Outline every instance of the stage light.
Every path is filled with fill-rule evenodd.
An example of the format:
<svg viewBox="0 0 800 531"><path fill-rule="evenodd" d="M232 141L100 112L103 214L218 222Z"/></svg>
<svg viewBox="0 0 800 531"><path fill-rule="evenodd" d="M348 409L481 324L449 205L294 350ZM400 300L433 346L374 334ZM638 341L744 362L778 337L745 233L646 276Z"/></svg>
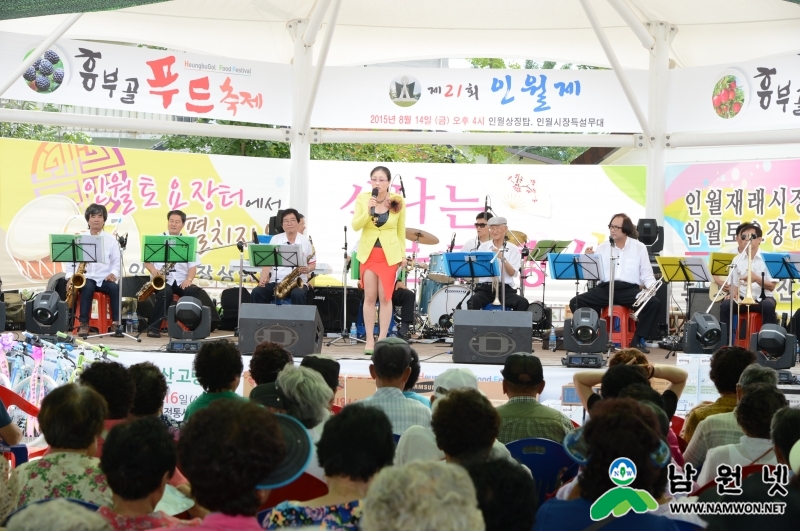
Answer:
<svg viewBox="0 0 800 531"><path fill-rule="evenodd" d="M568 353L566 358L562 358L562 364L571 367L601 367L605 362L601 353L607 349L608 337L606 320L600 319L596 311L590 308L581 308L575 311L572 319L566 319L564 326L564 348Z"/></svg>
<svg viewBox="0 0 800 531"><path fill-rule="evenodd" d="M638 220L637 224L638 240L646 246L649 254L656 254L663 250L664 238L663 227L658 225L657 220L652 218L644 218Z"/></svg>
<svg viewBox="0 0 800 531"><path fill-rule="evenodd" d="M688 354L705 354L712 353L725 344L726 335L724 328L713 315L706 313L702 313L698 312L693 315L685 328L684 337L684 352Z"/></svg>
<svg viewBox="0 0 800 531"><path fill-rule="evenodd" d="M167 351L197 351L200 347L186 341L195 341L206 338L210 333L211 314L209 308L202 305L199 299L192 297L181 297L176 304L168 309L168 331L171 339L182 340L178 342L170 341Z"/></svg>
<svg viewBox="0 0 800 531"><path fill-rule="evenodd" d="M795 335L788 334L784 328L775 324L765 324L759 332L751 335L750 350L757 353L757 362L764 366L770 367L776 370L789 368L795 365L796 346L797 340Z"/></svg>
<svg viewBox="0 0 800 531"><path fill-rule="evenodd" d="M54 291L46 291L36 295L33 300L27 301L25 308L26 327L29 332L35 334L45 334L52 335L59 331L64 332L68 331L66 303L60 300L58 294Z"/></svg>

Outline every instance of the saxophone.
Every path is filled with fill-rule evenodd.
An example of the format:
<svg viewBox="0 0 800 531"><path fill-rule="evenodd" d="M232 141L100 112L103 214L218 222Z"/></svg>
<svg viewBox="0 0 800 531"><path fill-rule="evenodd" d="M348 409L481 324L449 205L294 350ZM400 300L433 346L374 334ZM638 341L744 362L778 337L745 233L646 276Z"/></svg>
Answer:
<svg viewBox="0 0 800 531"><path fill-rule="evenodd" d="M77 269L68 282L66 288L66 304L68 308L72 308L77 296L77 292L86 284L86 278L85 276L87 265L86 261L79 264Z"/></svg>
<svg viewBox="0 0 800 531"><path fill-rule="evenodd" d="M284 299L290 294L292 289L296 288L300 288L304 285L302 279L300 276L301 274L298 267L288 274L276 287L274 291L275 298ZM314 247L312 238L309 235L309 241L312 247L312 253L306 259L307 263L315 256L316 252Z"/></svg>
<svg viewBox="0 0 800 531"><path fill-rule="evenodd" d="M158 274L154 276L152 280L143 285L141 289L137 292L136 296L139 302L141 302L149 298L151 295L157 291L163 290L166 285L166 277L167 273L176 263L167 263L159 272Z"/></svg>

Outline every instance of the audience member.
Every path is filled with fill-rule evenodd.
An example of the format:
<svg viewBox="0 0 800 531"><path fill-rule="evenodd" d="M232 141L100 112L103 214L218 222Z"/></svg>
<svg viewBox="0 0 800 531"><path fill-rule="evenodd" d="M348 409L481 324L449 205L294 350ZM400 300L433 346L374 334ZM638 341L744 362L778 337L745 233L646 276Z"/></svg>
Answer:
<svg viewBox="0 0 800 531"><path fill-rule="evenodd" d="M108 531L112 529L106 520L95 512L66 499L58 499L45 503L33 503L14 515L7 523L5 529L11 531Z"/></svg>
<svg viewBox="0 0 800 531"><path fill-rule="evenodd" d="M523 353L514 353L507 357L502 371L503 379L503 391L509 398L508 402L496 408L501 422L498 440L504 444L524 438L543 438L561 442L566 434L574 430L574 426L568 417L559 411L539 403L538 396L543 392L546 383L543 376L543 370L540 359L534 355Z"/></svg>
<svg viewBox="0 0 800 531"><path fill-rule="evenodd" d="M420 426L411 426L403 433L398 442L394 462L398 466L414 460L437 461L445 459L445 453L438 447L433 429ZM450 391L457 389L471 389L478 390L478 381L473 372L465 368L454 368L446 370L436 377L434 384L434 393L431 399L434 411ZM495 440L490 452L490 459L503 459L516 463L507 448L500 441Z"/></svg>
<svg viewBox="0 0 800 531"><path fill-rule="evenodd" d="M126 367L119 362L94 362L82 371L79 380L81 384L90 386L104 398L108 406L108 416L105 420L103 431L97 442L97 449L94 455L99 458L102 454L104 439L109 430L118 424L127 421L130 412L135 394L135 385Z"/></svg>
<svg viewBox="0 0 800 531"><path fill-rule="evenodd" d="M646 402L654 407L661 427L661 433L667 440L673 461L681 468L686 464L679 446L678 438L670 428L671 419L666 416L666 405L664 399L650 384L638 383L629 385L621 390L618 395L619 398L627 397L642 402Z"/></svg>
<svg viewBox="0 0 800 531"><path fill-rule="evenodd" d="M614 353L614 355L609 358L607 366L609 367L620 364L627 365L648 365L650 364L649 360L644 353L637 349L631 347L621 349Z"/></svg>
<svg viewBox="0 0 800 531"><path fill-rule="evenodd" d="M218 400L196 412L184 426L178 444L178 459L185 474L192 484L192 493L197 503L211 511L196 530L217 531L225 529L255 530L262 529L254 517L260 505L267 500L271 489L291 482L301 474L310 456L311 441L302 425L291 417L274 414L256 403L231 400Z"/></svg>
<svg viewBox="0 0 800 531"><path fill-rule="evenodd" d="M112 494L95 454L97 447L97 440L103 431L104 420L108 415L108 407L102 396L91 387L74 384L66 384L53 390L44 397L38 417L40 428L50 449L48 454L38 460L26 462L12 471L9 488L15 508L20 508L37 501L61 497L74 498L101 506L111 506Z"/></svg>
<svg viewBox="0 0 800 531"><path fill-rule="evenodd" d="M411 426L416 425L430 427L431 415L431 410L419 402L405 397L402 392L411 373L411 349L406 341L393 337L384 339L376 343L369 371L376 383L377 389L375 394L367 398L370 405L380 408L386 413L392 423L394 433L400 435Z"/></svg>
<svg viewBox="0 0 800 531"><path fill-rule="evenodd" d="M487 459L499 432L500 418L496 410L485 396L475 389L457 389L449 392L446 397L438 401L433 414L431 423L438 448L443 451L447 462L464 463L471 461L481 461Z"/></svg>
<svg viewBox="0 0 800 531"><path fill-rule="evenodd" d="M256 345L252 356L249 365L250 376L258 386L274 382L277 378L278 373L287 365L293 364L293 357L291 353L284 348L282 344L266 341L262 341Z"/></svg>
<svg viewBox="0 0 800 531"><path fill-rule="evenodd" d="M197 378L204 392L188 405L184 414L184 422L188 421L192 414L219 399L226 399L244 402L248 400L236 393L241 377L243 366L241 354L236 345L228 340L206 341L195 356L193 366Z"/></svg>
<svg viewBox="0 0 800 531"><path fill-rule="evenodd" d="M361 531L484 531L485 527L483 517L477 503L475 488L466 470L461 467L439 462L413 462L402 466L387 467L377 474L369 488L364 502L361 523Z"/></svg>
<svg viewBox="0 0 800 531"><path fill-rule="evenodd" d="M699 423L684 454L686 461L691 463L695 468L700 469L705 461L708 451L713 448L739 442L744 434L736 419L734 411L712 415ZM777 388L778 382L778 375L774 369L756 364L751 364L746 367L742 373L736 386L737 404L754 384L767 384Z"/></svg>
<svg viewBox="0 0 800 531"><path fill-rule="evenodd" d="M152 417L157 417L168 430L176 442L180 432L181 422L170 415L164 414L163 407L168 391L168 386L165 376L157 366L150 362L142 362L130 366L128 370L135 387L135 392L130 414L133 418Z"/></svg>
<svg viewBox="0 0 800 531"><path fill-rule="evenodd" d="M757 361L754 353L744 348L736 346L724 346L713 354L710 361L710 372L709 377L713 381L720 396L715 402L701 404L691 410L685 420L681 435L685 441L690 442L699 423L710 416L733 411L737 404L736 387L741 375L745 368Z"/></svg>
<svg viewBox="0 0 800 531"><path fill-rule="evenodd" d="M200 520L180 520L157 510L156 506L162 498L168 482L176 469L176 449L172 437L160 420L152 416L146 416L115 427L109 432L100 464L113 494L113 506L103 507L98 511L111 525L113 529L122 531L196 526L200 524Z"/></svg>
<svg viewBox="0 0 800 531"><path fill-rule="evenodd" d="M504 460L491 460L469 463L465 467L471 478L475 487L479 506L483 515L487 531L530 531L533 526L538 503L535 483L531 476L521 467Z"/></svg>
<svg viewBox="0 0 800 531"><path fill-rule="evenodd" d="M333 393L329 404L325 411L322 419L313 429L315 442L319 440L326 422L331 417L331 409L335 401L335 396L340 387L339 380L340 364L331 356L320 354L311 354L303 357L300 366L314 370L320 374Z"/></svg>
<svg viewBox="0 0 800 531"><path fill-rule="evenodd" d="M430 408L431 406L431 402L429 398L413 391L413 389L418 381L421 371L421 366L418 353L411 347L411 372L405 384L403 391L403 395L407 398L419 401L424 405Z"/></svg>
<svg viewBox="0 0 800 531"><path fill-rule="evenodd" d="M736 496L735 500L742 503L753 502L759 503L774 502L785 502L783 514L762 515L757 512L746 513L740 512L729 515L703 515L702 518L708 522L708 529L712 531L738 531L744 529L756 529L764 527L774 531L793 531L797 529L797 523L800 519L800 409L785 407L776 412L773 418L771 432L774 443L774 450L779 466L794 464L794 469L790 468L789 473L791 480L785 490L785 495L770 482L764 480L762 474L753 474L744 479L742 486L742 494ZM704 502L725 502L729 496L719 495L715 489L707 489L699 499ZM773 478L779 478L782 472L772 471ZM792 463L788 462L791 454L794 458Z"/></svg>
<svg viewBox="0 0 800 531"><path fill-rule="evenodd" d="M259 515L263 529L273 529L321 525L326 529L357 529L362 510L361 501L366 495L371 480L381 469L392 464L395 446L390 421L383 411L361 402L349 405L325 424L323 434L317 445L319 464L324 470L325 478L329 490L327 495L308 501L301 502L287 501Z"/></svg>
<svg viewBox="0 0 800 531"><path fill-rule="evenodd" d="M12 420L2 400L0 400L0 439L8 445L12 445L19 444L22 440L23 435L20 429Z"/></svg>
<svg viewBox="0 0 800 531"><path fill-rule="evenodd" d="M590 507L601 496L616 486L611 480L609 470L612 463L621 456L628 458L636 467L636 477L627 487L644 490L658 501L666 491L669 456L669 451L665 440L658 432L658 419L652 409L629 398L604 399L594 405L591 418L581 429L567 436L564 447L572 457L584 467L568 500L552 499L543 504L536 515L534 531L554 529L566 531L587 529L596 524L590 519ZM667 518L649 513L640 514L632 511L603 526L610 531L626 529L675 530L675 524Z"/></svg>
<svg viewBox="0 0 800 531"><path fill-rule="evenodd" d="M785 396L776 387L766 384L755 384L744 394L735 411L735 416L744 434L738 444L730 444L713 448L708 451L703 467L697 479L697 483L702 486L714 479L717 474L717 467L723 464L731 466L739 465L744 466L754 464L775 464L777 461L770 435L771 422L775 413L787 404Z"/></svg>

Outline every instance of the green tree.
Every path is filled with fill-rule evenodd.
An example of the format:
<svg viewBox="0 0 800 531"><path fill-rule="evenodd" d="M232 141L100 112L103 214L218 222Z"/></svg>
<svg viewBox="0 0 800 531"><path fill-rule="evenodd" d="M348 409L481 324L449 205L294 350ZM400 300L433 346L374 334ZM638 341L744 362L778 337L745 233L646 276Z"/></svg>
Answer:
<svg viewBox="0 0 800 531"><path fill-rule="evenodd" d="M0 137L55 142L86 144L92 144L93 140L90 136L82 132L65 131L60 127L37 124L0 122ZM41 110L34 102L9 100L3 106L7 109L14 109L45 112L59 112L58 108L51 104L45 104Z"/></svg>

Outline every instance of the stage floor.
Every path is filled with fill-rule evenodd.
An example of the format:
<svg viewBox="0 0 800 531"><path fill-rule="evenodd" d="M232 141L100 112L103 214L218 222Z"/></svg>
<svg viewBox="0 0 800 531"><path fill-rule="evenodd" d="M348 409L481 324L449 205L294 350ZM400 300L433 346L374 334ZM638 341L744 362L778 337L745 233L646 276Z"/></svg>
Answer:
<svg viewBox="0 0 800 531"><path fill-rule="evenodd" d="M94 344L102 344L114 350L144 352L165 352L169 339L164 333L160 339L149 338L142 334L140 343L127 338L116 338L109 336L102 338L91 338L87 340ZM436 343L418 342L412 338L412 345L419 355L421 360L430 363L453 363L452 356L453 343L438 342ZM322 353L329 355L338 359L369 360L368 356L364 355L363 342L353 346L340 341L330 346L326 344L335 338L327 338L323 344ZM534 352L541 360L544 366L562 366L560 359L566 355L564 349L553 352L543 349L541 341L534 340L533 345ZM665 359L667 350L652 347L648 357L652 363L659 363L676 364L676 359L675 355ZM215 331L209 338L220 337L231 333L224 331Z"/></svg>

